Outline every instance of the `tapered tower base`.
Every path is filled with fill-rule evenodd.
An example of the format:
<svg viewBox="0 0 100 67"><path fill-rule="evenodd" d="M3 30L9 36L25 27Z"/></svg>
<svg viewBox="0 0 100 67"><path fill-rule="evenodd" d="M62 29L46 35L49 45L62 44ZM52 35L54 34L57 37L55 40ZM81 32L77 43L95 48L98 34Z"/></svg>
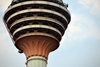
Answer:
<svg viewBox="0 0 100 67"><path fill-rule="evenodd" d="M30 36L24 37L18 40L17 40L15 45L18 49L23 51L25 54L27 59L32 56L42 56L46 58L48 58L48 56L49 52L50 52L58 48L59 44L60 43L56 40L50 37L44 36L36 35L34 36Z"/></svg>

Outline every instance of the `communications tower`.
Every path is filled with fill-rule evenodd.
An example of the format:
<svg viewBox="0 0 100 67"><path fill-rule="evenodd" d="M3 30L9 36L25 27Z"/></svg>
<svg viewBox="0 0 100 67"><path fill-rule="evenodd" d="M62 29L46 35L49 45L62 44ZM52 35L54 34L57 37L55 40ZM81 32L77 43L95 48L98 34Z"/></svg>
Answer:
<svg viewBox="0 0 100 67"><path fill-rule="evenodd" d="M12 2L6 11L4 17L4 22L9 33L14 43L14 44L19 51L19 53L24 53L26 56L27 61L26 63L27 67L46 67L47 65L48 54L52 51L56 50L59 46L59 42L60 42L63 35L67 27L70 22L71 17L69 12L67 8L69 6L66 4L64 4L62 0L13 0Z"/></svg>

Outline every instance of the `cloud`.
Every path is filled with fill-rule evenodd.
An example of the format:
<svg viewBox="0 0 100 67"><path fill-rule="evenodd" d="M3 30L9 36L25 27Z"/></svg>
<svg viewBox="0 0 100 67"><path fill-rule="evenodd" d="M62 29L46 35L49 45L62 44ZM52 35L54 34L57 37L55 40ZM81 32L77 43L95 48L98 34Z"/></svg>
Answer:
<svg viewBox="0 0 100 67"><path fill-rule="evenodd" d="M85 16L81 15L78 15L72 14L72 19L73 17L71 24L69 26L69 32L70 30L69 34L68 32L69 36L75 37L75 39L79 39L82 38L80 39L85 38L91 37L100 39L100 37L98 37L100 33L100 31L97 25L96 24L97 22L91 18L89 16L89 18Z"/></svg>
<svg viewBox="0 0 100 67"><path fill-rule="evenodd" d="M68 26L68 30L67 28L66 32L63 37L61 43L64 44L67 42L76 41L81 41L88 38L99 39L100 39L100 31L99 26L95 23L97 23L95 20L90 17L86 16L88 17L81 15L77 14L73 14L72 12L71 17L72 19L69 25Z"/></svg>
<svg viewBox="0 0 100 67"><path fill-rule="evenodd" d="M11 0L5 0L7 1L4 0L0 0L0 12L4 12L10 4L11 2Z"/></svg>
<svg viewBox="0 0 100 67"><path fill-rule="evenodd" d="M94 14L98 14L100 11L99 6L100 8L100 0L78 0L78 2L84 6L86 8L90 10L90 12L92 12Z"/></svg>
<svg viewBox="0 0 100 67"><path fill-rule="evenodd" d="M4 29L4 25L2 25L3 23L4 22L0 23L0 46L1 46L0 50L0 54L2 54L6 51L7 47L6 44L9 42L6 42L6 41L8 37L9 39L8 34L5 28Z"/></svg>
<svg viewBox="0 0 100 67"><path fill-rule="evenodd" d="M7 1L3 0L0 0L0 23L1 21L0 26L0 47L1 45L0 51L0 55L4 56L4 55L10 52L10 50L7 51L7 49L11 48L10 47L9 43L10 44L11 44L11 40L5 26L3 22L3 18L2 20L3 16L3 14L11 2L11 0L5 0ZM7 53L5 53L6 51ZM8 47L8 45L9 45L9 46Z"/></svg>
<svg viewBox="0 0 100 67"><path fill-rule="evenodd" d="M3 55L6 51L10 46L7 45L10 43L11 39L8 38L10 38L5 26L2 19L0 19L0 23L1 21L0 26L0 48L1 46L0 51L0 55ZM3 15L0 13L1 14L0 18L3 18L1 16ZM9 51L10 50L7 51L8 53ZM7 54L7 53L6 52L6 54Z"/></svg>

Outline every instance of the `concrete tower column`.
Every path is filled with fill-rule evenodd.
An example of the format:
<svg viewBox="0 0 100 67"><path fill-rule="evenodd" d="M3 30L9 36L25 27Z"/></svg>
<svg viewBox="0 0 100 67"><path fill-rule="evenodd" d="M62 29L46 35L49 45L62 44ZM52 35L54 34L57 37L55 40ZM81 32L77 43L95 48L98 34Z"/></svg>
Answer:
<svg viewBox="0 0 100 67"><path fill-rule="evenodd" d="M28 67L47 67L47 59L45 57L41 56L32 56L27 59L27 64L26 62L27 66Z"/></svg>

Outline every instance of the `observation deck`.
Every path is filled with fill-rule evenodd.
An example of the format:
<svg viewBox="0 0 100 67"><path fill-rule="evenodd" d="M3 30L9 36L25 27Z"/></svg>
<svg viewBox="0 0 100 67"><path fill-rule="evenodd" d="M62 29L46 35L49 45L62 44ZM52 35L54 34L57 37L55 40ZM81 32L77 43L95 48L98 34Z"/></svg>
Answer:
<svg viewBox="0 0 100 67"><path fill-rule="evenodd" d="M60 0L34 0L36 1L32 0L13 0L11 4L6 11L4 17L4 21L6 25L7 29L8 27L8 32L9 32L12 38L15 43L19 40L26 37L33 36L45 36L51 38L55 40L59 43L64 33L67 28L67 27L70 22L71 17L66 5ZM56 49L58 47L57 45ZM20 49L18 46L17 47Z"/></svg>

